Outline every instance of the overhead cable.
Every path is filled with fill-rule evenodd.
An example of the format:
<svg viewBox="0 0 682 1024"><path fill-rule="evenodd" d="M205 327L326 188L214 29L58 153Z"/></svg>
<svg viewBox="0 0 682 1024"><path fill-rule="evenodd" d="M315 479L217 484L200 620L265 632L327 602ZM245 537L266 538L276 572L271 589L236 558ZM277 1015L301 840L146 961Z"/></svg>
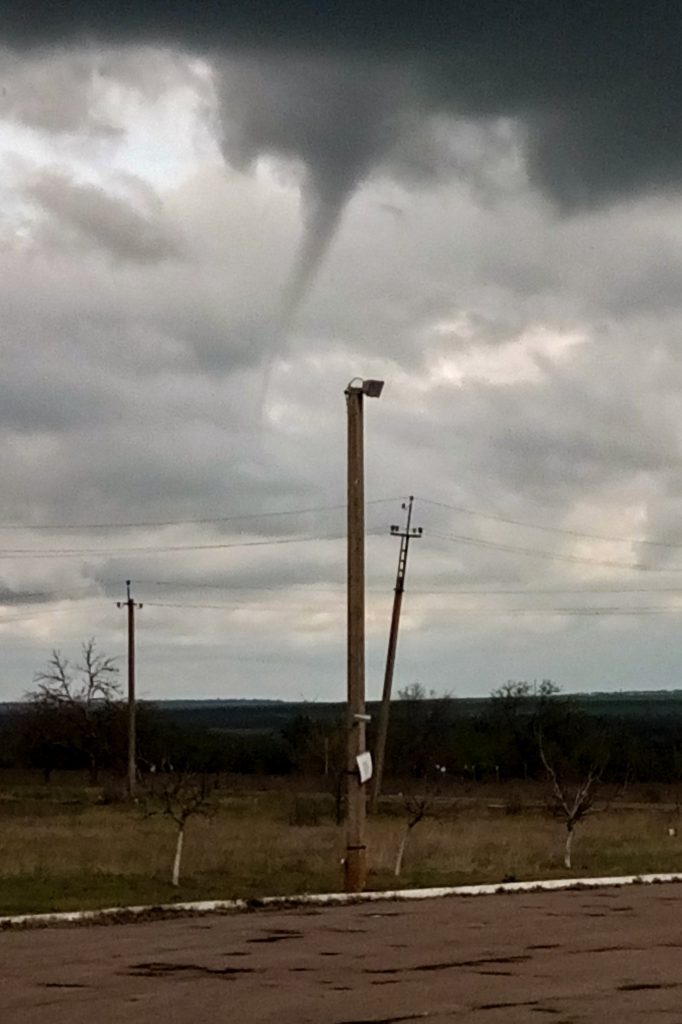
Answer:
<svg viewBox="0 0 682 1024"><path fill-rule="evenodd" d="M208 525L259 519L266 519L343 510L348 506L344 503L338 504L260 512L253 512L210 517L179 519L128 521L103 523L99 522L82 523L66 522L34 524L18 523L0 523L0 530L53 531L74 531L135 529L190 525ZM366 505L375 505L388 503L399 500L398 498L380 498L366 501Z"/></svg>
<svg viewBox="0 0 682 1024"><path fill-rule="evenodd" d="M624 543L636 545L645 545L664 548L682 550L682 543L653 540L643 538L610 536L605 535L579 531L511 518L438 501L419 496L418 500L426 504L473 517L546 532L581 539L595 540L612 543Z"/></svg>
<svg viewBox="0 0 682 1024"><path fill-rule="evenodd" d="M547 559L612 568L654 573L659 572L669 573L682 572L682 566L675 566L656 568L640 563L625 562L614 560L600 559L505 544L464 535L448 534L440 533L430 530L428 536L446 540L459 544Z"/></svg>

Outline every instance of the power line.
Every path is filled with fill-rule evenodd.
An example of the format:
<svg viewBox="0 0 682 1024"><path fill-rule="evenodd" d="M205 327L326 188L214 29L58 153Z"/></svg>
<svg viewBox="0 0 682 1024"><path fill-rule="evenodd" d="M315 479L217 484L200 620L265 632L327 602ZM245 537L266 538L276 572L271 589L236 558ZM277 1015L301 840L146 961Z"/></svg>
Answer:
<svg viewBox="0 0 682 1024"><path fill-rule="evenodd" d="M235 599L233 600L226 600L220 603L208 603L161 601L145 601L145 608L161 608L198 609L230 611L243 608L254 609L262 608L283 610L292 607L297 607L301 610L314 609L317 605L292 606L287 603L272 605L264 605L259 602L257 603Z"/></svg>
<svg viewBox="0 0 682 1024"><path fill-rule="evenodd" d="M655 605L651 606L634 606L620 605L614 606L505 607L492 607L478 606L462 607L450 606L443 610L455 615L459 614L486 615L492 614L511 615L517 614L540 615L544 614L561 615L637 615L660 614L682 614L682 606ZM235 602L219 604L168 602L145 602L145 607L230 611L242 609L252 611L276 611L321 612L327 614L344 611L343 604L327 609L318 604L302 605L293 605L286 603L278 605L246 604Z"/></svg>
<svg viewBox="0 0 682 1024"><path fill-rule="evenodd" d="M145 608L160 608L197 609L231 611L242 609L252 611L260 611L258 610L285 612L291 611L308 612L321 612L327 614L331 611L340 612L344 610L344 604L335 605L332 609L323 607L319 603L304 605L293 605L287 601L274 605L265 605L261 603L247 603L236 601L219 604L206 604L174 602L155 602L145 601Z"/></svg>
<svg viewBox="0 0 682 1024"><path fill-rule="evenodd" d="M344 534L317 534L294 537L262 539L247 541L221 542L202 544L158 545L110 548L36 549L10 549L0 550L0 560L6 560L31 557L36 558L66 558L88 556L96 556L109 557L119 555L141 555L190 551L217 550L271 546L317 541L338 540L343 538Z"/></svg>
<svg viewBox="0 0 682 1024"><path fill-rule="evenodd" d="M638 594L682 594L682 587L598 587L497 588L475 588L411 587L408 592L412 597L465 596L491 597L496 596L587 595ZM238 595L256 595L262 593L296 595L318 594L341 598L346 594L342 585L321 587L304 584L260 585L243 587L227 583L221 584L174 581L135 579L131 583L144 587L164 587L175 588L179 591L188 590L210 590L234 594L234 602L244 602L244 598ZM0 610L22 606L26 604L57 604L69 599L79 592L92 591L92 587L84 586L58 595L54 592L39 591L16 594L17 599L8 604L0 599ZM94 594L88 599L72 597L80 605L106 599L107 594ZM386 587L367 587L367 593L389 597L391 591ZM171 602L147 602L148 606L174 606ZM192 605L195 607L220 608L228 606L225 602L219 605ZM118 581L94 581L108 587L116 586Z"/></svg>
<svg viewBox="0 0 682 1024"><path fill-rule="evenodd" d="M345 503L338 504L311 506L294 509L244 513L210 517L109 522L88 522L84 523L54 522L37 524L17 523L0 523L0 530L24 531L75 531L136 529L191 525L219 525L225 523L250 521L345 510ZM639 544L682 551L682 543L650 540L644 538L615 536L567 529L482 511L419 496L419 500L431 506L478 518L569 537L613 543ZM387 504L401 499L394 497L368 500L367 505Z"/></svg>
<svg viewBox="0 0 682 1024"><path fill-rule="evenodd" d="M597 559L574 555L529 548L490 541L465 535L455 535L439 533L430 530L429 536L451 541L460 544L548 559L605 567L656 573L660 572L667 573L682 572L682 566L655 568L639 563L631 563L613 560Z"/></svg>
<svg viewBox="0 0 682 1024"><path fill-rule="evenodd" d="M506 595L581 594L616 594L635 593L639 594L672 593L682 593L682 587L600 587L501 588L477 588L409 587L406 592L410 595L479 595L483 596ZM232 593L282 592L305 593L321 593L345 595L345 588L342 583L326 586L309 585L305 583L282 584L275 586L260 584L253 586L240 586L229 583L202 583L194 581L150 580L136 579L132 581L139 586L153 586L186 589L228 591ZM389 587L370 586L365 589L368 593L389 595Z"/></svg>
<svg viewBox="0 0 682 1024"><path fill-rule="evenodd" d="M650 617L660 615L682 615L682 606L638 606L616 605L618 606L498 607L473 606L465 607L448 607L443 609L448 615L495 616L518 616L625 617ZM144 602L147 607L160 608L225 611L229 612L242 609L251 612L286 612L334 614L341 614L344 610L341 605L330 608L322 607L318 604L292 605L286 602L275 605L247 604L236 602L219 604L186 604L178 602ZM45 610L7 617L0 616L0 628L10 624L41 618L47 614L71 614L83 611L83 607L106 599L94 599L80 601L69 607L52 608L49 612Z"/></svg>
<svg viewBox="0 0 682 1024"><path fill-rule="evenodd" d="M641 616L661 614L682 614L682 607L651 606L647 607L595 607L519 608L504 609L500 608L467 608L447 609L454 614L491 615L495 614L504 615L550 615L593 616Z"/></svg>
<svg viewBox="0 0 682 1024"><path fill-rule="evenodd" d="M682 550L682 543L650 540L642 538L605 536L607 535L583 532L516 519L437 501L420 496L419 500L429 505L446 509L460 514L516 526L582 539L597 540L612 543L638 544L671 549Z"/></svg>
<svg viewBox="0 0 682 1024"><path fill-rule="evenodd" d="M287 592L293 590L300 589L306 592L317 593L345 593L341 585L334 587L309 587L305 584L283 584L275 586L262 585L241 587L230 583L206 583L179 581L155 580L134 579L133 582L139 586L151 586L176 588L180 590L190 589L228 591L233 593L268 592ZM381 592L385 592L385 588L380 588Z"/></svg>
<svg viewBox="0 0 682 1024"><path fill-rule="evenodd" d="M443 594L450 595L478 595L482 596L505 595L519 595L568 594L572 595L593 594L626 594L630 593L643 594L669 593L676 594L682 593L682 587L654 587L650 588L630 587L598 587L572 588L554 587L552 588L512 588L480 589L472 588L450 589L437 588L431 589L410 588L410 594L425 596L431 595L435 596Z"/></svg>
<svg viewBox="0 0 682 1024"><path fill-rule="evenodd" d="M343 504L325 505L286 510L247 513L213 517L165 520L132 521L101 523L67 523L63 522L39 524L0 523L0 530L56 531L105 530L131 529L188 525L208 525L249 520L272 518L344 510L347 505ZM394 497L368 500L366 505L377 505L400 500Z"/></svg>

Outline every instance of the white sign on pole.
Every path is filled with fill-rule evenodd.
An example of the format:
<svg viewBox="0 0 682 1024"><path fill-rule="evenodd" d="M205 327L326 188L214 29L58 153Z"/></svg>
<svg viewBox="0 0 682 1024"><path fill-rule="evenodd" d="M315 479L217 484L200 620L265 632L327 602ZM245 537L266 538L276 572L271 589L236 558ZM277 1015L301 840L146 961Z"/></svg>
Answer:
<svg viewBox="0 0 682 1024"><path fill-rule="evenodd" d="M356 758L359 774L361 784L367 783L372 778L373 770L372 757L370 752L367 751L360 754Z"/></svg>

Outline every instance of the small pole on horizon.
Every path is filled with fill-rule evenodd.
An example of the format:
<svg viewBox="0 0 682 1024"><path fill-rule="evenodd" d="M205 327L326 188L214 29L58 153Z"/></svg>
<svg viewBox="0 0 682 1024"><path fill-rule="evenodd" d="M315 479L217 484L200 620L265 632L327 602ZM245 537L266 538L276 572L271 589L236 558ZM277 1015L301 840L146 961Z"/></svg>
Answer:
<svg viewBox="0 0 682 1024"><path fill-rule="evenodd" d="M135 612L136 608L142 609L143 605L135 602L132 597L131 590L131 580L126 580L127 600L117 602L117 608L127 607L127 628L128 650L127 658L128 680L127 712L128 722L127 761L127 790L129 799L134 801L136 793L137 770L136 763L136 669L135 646Z"/></svg>

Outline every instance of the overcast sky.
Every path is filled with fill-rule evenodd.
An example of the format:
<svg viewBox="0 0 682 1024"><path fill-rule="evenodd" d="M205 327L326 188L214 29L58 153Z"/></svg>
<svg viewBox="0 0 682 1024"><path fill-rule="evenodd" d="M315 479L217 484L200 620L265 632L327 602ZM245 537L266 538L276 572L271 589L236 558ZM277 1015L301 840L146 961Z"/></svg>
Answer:
<svg viewBox="0 0 682 1024"><path fill-rule="evenodd" d="M139 687L146 697L261 697L342 699L345 692L345 385L355 375L386 379L383 397L366 403L368 696L380 694L398 547L388 533L409 493L425 535L412 546L395 682L463 695L486 694L509 679L551 678L567 691L679 687L682 662L682 146L680 141L682 8L670 3L346 3L333 6L215 2L199 21L196 6L161 0L140 4L0 2L0 700L20 697L54 648L76 657L81 641L93 635L106 654L125 654L125 578L139 600Z"/></svg>

